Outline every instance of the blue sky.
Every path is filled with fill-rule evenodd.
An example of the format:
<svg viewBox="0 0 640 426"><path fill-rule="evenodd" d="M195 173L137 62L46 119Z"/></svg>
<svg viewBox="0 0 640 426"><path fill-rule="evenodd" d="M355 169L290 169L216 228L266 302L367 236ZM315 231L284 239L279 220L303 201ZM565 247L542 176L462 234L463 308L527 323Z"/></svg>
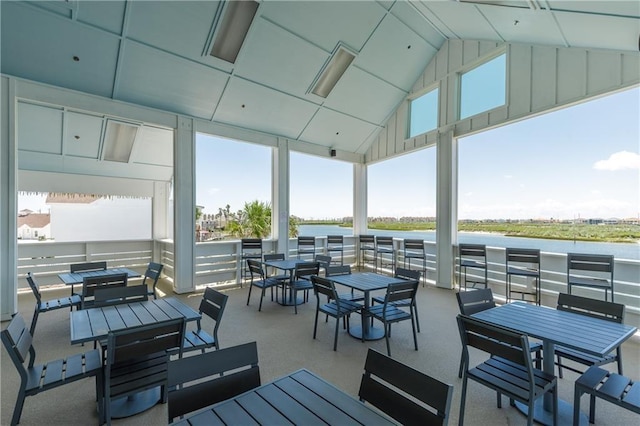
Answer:
<svg viewBox="0 0 640 426"><path fill-rule="evenodd" d="M468 137L459 140L459 215L460 219L517 218L638 217L640 211L640 88L623 92ZM242 208L245 202L253 200L270 201L271 189L270 172L271 148L248 143L241 143L200 134L197 139L197 204L205 206L205 213L215 213L229 203L233 212ZM435 148L429 148L369 166L369 216L435 216ZM352 215L352 166L345 162L292 153L291 170L291 214L306 218L332 218ZM44 197L19 197L19 208L44 209Z"/></svg>

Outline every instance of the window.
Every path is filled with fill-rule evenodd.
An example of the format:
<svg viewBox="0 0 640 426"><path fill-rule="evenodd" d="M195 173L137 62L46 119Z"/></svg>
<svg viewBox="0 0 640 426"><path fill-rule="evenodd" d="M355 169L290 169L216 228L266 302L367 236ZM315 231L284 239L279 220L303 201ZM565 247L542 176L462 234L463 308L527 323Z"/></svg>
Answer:
<svg viewBox="0 0 640 426"><path fill-rule="evenodd" d="M505 104L506 100L506 53L499 56L461 75L460 86L460 120L500 106Z"/></svg>
<svg viewBox="0 0 640 426"><path fill-rule="evenodd" d="M413 137L417 135L422 134L437 128L438 112L438 96L439 90L437 88L424 94L417 98L410 101L410 112L409 137Z"/></svg>
<svg viewBox="0 0 640 426"><path fill-rule="evenodd" d="M301 219L317 221L340 222L353 217L353 165L342 161L293 152L290 152L290 207L291 215Z"/></svg>
<svg viewBox="0 0 640 426"><path fill-rule="evenodd" d="M196 205L200 207L196 225L196 241L210 241L224 239L235 239L243 237L268 237L271 232L271 152L273 148L199 133L196 137ZM257 231L261 235L254 235Z"/></svg>

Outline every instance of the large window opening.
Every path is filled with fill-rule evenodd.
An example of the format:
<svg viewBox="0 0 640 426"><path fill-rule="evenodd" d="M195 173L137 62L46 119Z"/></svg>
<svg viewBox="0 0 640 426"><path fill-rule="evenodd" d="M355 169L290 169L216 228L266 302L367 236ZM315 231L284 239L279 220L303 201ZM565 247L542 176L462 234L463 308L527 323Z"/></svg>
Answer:
<svg viewBox="0 0 640 426"><path fill-rule="evenodd" d="M290 152L290 202L291 220L297 222L297 231L299 235L312 236L341 235L351 235L353 231L353 165L346 162L294 152Z"/></svg>
<svg viewBox="0 0 640 426"><path fill-rule="evenodd" d="M458 210L460 242L481 242L491 246L522 245L535 246L550 252L578 252L612 254L617 258L639 259L640 218L640 158L638 117L640 113L640 88L628 90L468 137L459 139L459 183ZM464 234L465 231L483 231L495 234Z"/></svg>
<svg viewBox="0 0 640 426"><path fill-rule="evenodd" d="M271 235L272 212L271 189L271 148L254 144L202 134L196 134L196 241L211 241L249 237L266 238Z"/></svg>
<svg viewBox="0 0 640 426"><path fill-rule="evenodd" d="M495 58L460 75L460 120L501 106L506 103L506 53Z"/></svg>
<svg viewBox="0 0 640 426"><path fill-rule="evenodd" d="M427 241L435 241L436 207L436 147L431 147L370 165L368 169L368 226L372 234L383 234L401 238L423 239Z"/></svg>

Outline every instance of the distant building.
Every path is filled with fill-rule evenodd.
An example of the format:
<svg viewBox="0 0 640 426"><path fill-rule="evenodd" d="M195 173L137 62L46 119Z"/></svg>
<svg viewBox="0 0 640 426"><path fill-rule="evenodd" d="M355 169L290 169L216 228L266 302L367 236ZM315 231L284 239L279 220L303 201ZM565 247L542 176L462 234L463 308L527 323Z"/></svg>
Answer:
<svg viewBox="0 0 640 426"><path fill-rule="evenodd" d="M20 210L17 220L17 238L22 240L45 239L51 238L51 225L50 214L34 213L30 210L26 209L21 211Z"/></svg>

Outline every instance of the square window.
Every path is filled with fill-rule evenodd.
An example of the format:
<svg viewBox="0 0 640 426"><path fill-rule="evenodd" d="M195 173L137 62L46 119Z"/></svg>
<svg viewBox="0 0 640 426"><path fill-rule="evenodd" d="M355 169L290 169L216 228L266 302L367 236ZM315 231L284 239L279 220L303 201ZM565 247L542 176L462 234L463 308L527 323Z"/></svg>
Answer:
<svg viewBox="0 0 640 426"><path fill-rule="evenodd" d="M461 75L460 88L461 86L460 107L460 120L503 105L506 103L506 53L499 56Z"/></svg>
<svg viewBox="0 0 640 426"><path fill-rule="evenodd" d="M417 135L422 134L437 128L438 112L438 87L417 98L410 101L410 112L409 133L409 137L413 137Z"/></svg>

